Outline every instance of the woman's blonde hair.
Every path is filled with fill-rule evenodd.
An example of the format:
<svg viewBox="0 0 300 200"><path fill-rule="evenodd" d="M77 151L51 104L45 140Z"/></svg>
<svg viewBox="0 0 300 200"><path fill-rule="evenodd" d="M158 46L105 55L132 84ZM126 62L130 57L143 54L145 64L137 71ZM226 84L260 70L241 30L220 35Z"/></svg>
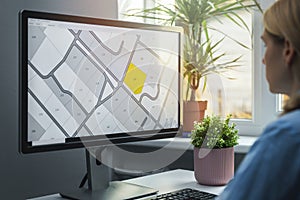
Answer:
<svg viewBox="0 0 300 200"><path fill-rule="evenodd" d="M287 39L285 40L289 40L299 54L300 51L300 2L299 0L278 0L270 7L264 12L264 27L266 31L277 37Z"/></svg>
<svg viewBox="0 0 300 200"><path fill-rule="evenodd" d="M300 0L278 0L270 7L264 12L264 17L263 19L265 31L269 33L276 38L283 40L288 40L296 50L296 56L300 57ZM287 102L284 107L284 113L286 113L296 109L300 108L300 93L296 93L298 94L293 94ZM300 75L300 66L297 66L296 73Z"/></svg>

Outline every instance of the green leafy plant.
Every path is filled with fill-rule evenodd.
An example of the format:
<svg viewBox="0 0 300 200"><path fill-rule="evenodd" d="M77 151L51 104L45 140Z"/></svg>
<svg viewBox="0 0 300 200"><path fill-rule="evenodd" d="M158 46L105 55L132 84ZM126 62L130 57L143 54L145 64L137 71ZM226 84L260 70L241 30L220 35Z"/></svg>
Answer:
<svg viewBox="0 0 300 200"><path fill-rule="evenodd" d="M211 73L217 73L219 74L230 69L240 66L238 62L242 56L238 56L230 61L221 62L220 59L225 56L225 53L217 53L221 46L224 38L225 38L229 38L243 47L248 48L248 47L220 30L209 26L209 20L216 20L223 24L221 17L225 17L242 28L246 28L249 32L251 34L246 23L236 12L242 10L251 11L253 7L262 10L256 0L175 0L175 5L170 6L159 3L159 1L155 1L157 6L149 9L146 9L139 11L133 9L125 15L158 20L165 25L177 25L183 27L185 33L184 56L183 54L184 64L184 70L183 75L187 80L187 88L185 98L185 100L195 100L196 91L199 87L200 79L204 80L203 82L202 93L206 87L207 75ZM209 32L213 30L222 34L225 37L215 42L214 43Z"/></svg>
<svg viewBox="0 0 300 200"><path fill-rule="evenodd" d="M195 122L194 124L194 128L191 132L191 143L196 147L201 148L225 148L232 147L238 144L237 139L238 141L238 131L236 128L236 124L232 123L230 125L230 121L231 115L228 115L225 120L218 116L217 116L211 115L213 116L207 116L200 122Z"/></svg>

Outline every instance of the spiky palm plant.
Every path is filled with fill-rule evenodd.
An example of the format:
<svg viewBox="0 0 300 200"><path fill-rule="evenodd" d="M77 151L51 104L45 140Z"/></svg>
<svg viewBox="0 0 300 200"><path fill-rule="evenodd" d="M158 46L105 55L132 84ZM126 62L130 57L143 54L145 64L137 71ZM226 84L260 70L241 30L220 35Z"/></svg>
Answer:
<svg viewBox="0 0 300 200"><path fill-rule="evenodd" d="M249 29L245 21L238 15L237 11L243 10L250 11L255 8L262 10L256 0L175 0L175 5L171 8L156 1L156 6L152 8L142 10L142 11L131 10L127 15L145 18L158 20L162 22L166 25L179 25L183 27L185 33L184 56L184 66L185 70L183 75L187 80L188 85L186 93L186 100L195 100L195 94L199 86L200 79L204 78L204 83L202 89L202 93L206 87L206 76L211 73L222 73L235 67L239 66L238 62L241 56L239 56L229 61L216 64L226 53L216 54L217 50L222 42L224 38L228 37L240 45L246 48L246 46L223 32L214 28L209 26L208 23L211 20L219 20L222 24L220 17L225 17L227 18L242 28ZM213 43L209 32L210 30L214 30L224 34L223 38Z"/></svg>

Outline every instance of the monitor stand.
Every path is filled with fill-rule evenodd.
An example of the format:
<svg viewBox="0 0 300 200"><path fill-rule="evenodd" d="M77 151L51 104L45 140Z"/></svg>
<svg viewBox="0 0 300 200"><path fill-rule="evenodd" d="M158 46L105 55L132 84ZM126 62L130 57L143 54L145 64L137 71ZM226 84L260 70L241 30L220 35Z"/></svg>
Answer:
<svg viewBox="0 0 300 200"><path fill-rule="evenodd" d="M93 149L86 149L86 162L87 170L88 188L79 188L72 191L67 191L59 194L63 197L68 199L89 200L111 200L132 199L144 197L156 194L158 190L134 184L118 181L111 181L112 169L109 167L101 163L101 157L100 157L104 150L104 148L95 150Z"/></svg>

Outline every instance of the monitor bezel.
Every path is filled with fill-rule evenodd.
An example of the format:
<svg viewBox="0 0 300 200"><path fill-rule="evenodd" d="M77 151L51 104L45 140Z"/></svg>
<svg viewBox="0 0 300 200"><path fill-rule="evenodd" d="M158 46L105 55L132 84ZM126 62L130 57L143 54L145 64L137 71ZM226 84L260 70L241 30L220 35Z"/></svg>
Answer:
<svg viewBox="0 0 300 200"><path fill-rule="evenodd" d="M158 139L169 138L177 136L181 134L181 114L182 116L181 107L181 92L180 73L178 73L178 96L179 94L178 105L178 109L179 113L178 118L178 128L164 129L160 131L148 131L129 133L108 134L101 136L90 136L86 138L74 138L66 139L65 143L59 143L33 146L32 143L27 141L28 135L28 92L27 88L28 74L28 31L28 18L35 18L49 20L54 20L87 24L88 24L123 27L126 28L132 28L149 30L168 31L177 32L179 37L179 52L181 56L182 46L183 29L181 27L156 25L109 19L88 17L86 16L79 16L63 14L35 11L23 10L19 12L19 128L20 132L19 139L19 151L22 153L32 153L50 151L88 147L116 144L121 144L130 142L134 142ZM181 70L181 59L178 55L178 72Z"/></svg>

